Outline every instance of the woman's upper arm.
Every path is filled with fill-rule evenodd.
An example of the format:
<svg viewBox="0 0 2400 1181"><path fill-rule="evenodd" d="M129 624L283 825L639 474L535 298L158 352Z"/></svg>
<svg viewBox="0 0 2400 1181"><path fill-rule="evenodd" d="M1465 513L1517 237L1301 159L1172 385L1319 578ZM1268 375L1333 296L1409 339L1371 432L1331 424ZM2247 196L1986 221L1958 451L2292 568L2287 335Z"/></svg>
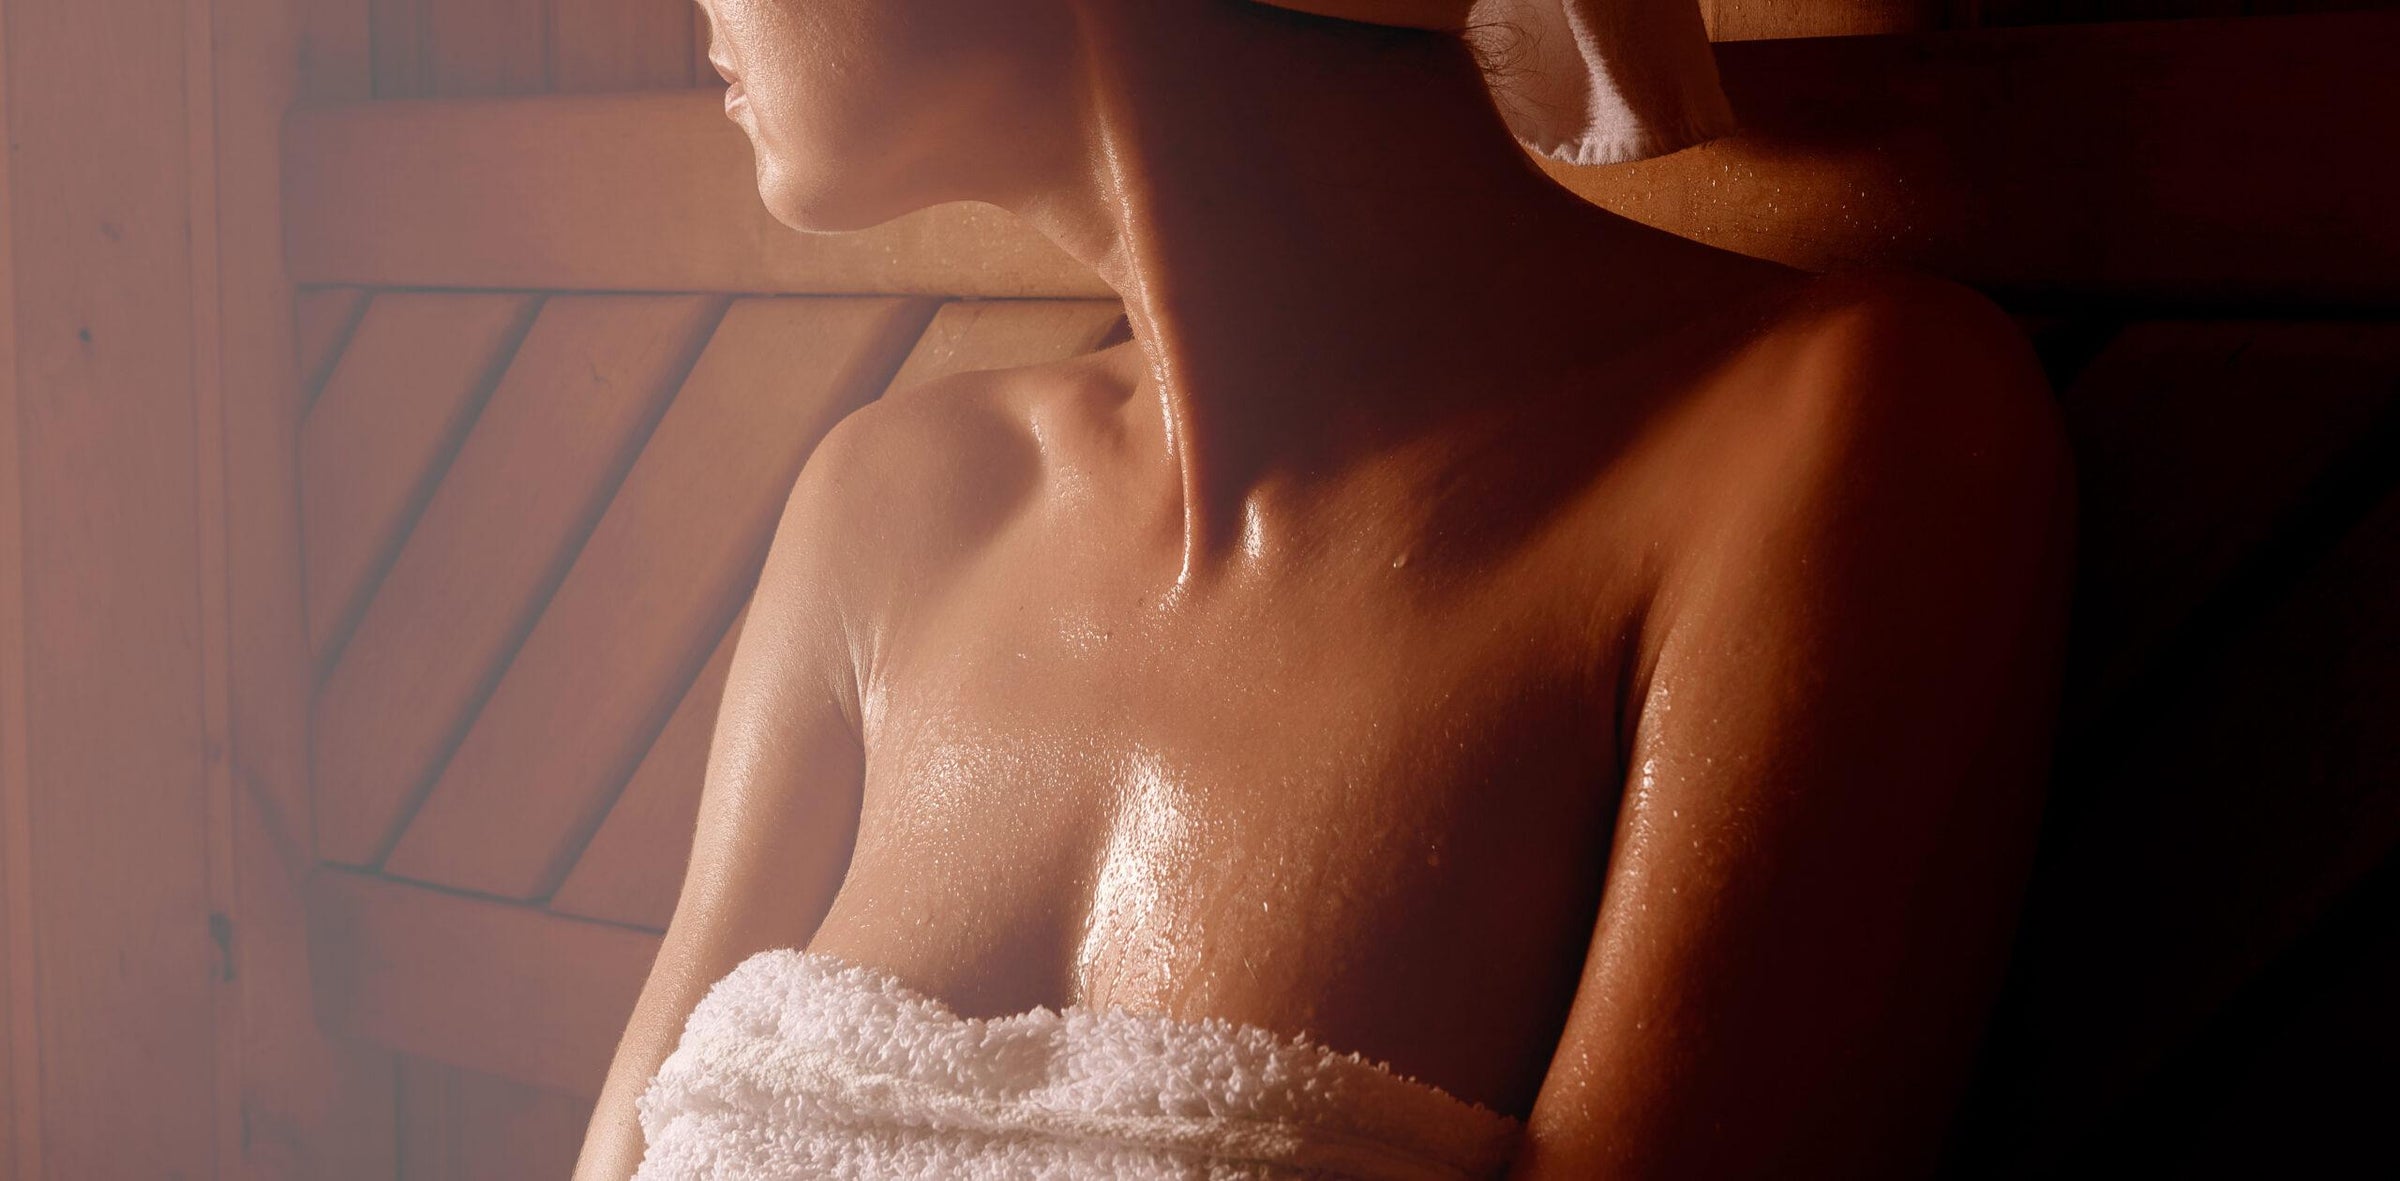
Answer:
<svg viewBox="0 0 2400 1181"><path fill-rule="evenodd" d="M1970 311L1965 323L1904 312L1808 375L1773 470L1753 470L1760 489L1668 575L1645 626L1647 667L1609 875L1583 977L1530 1122L1514 1179L1907 1175L1930 1167L2003 961L2047 765L2072 537L2072 474L2039 373Z"/></svg>
<svg viewBox="0 0 2400 1181"><path fill-rule="evenodd" d="M830 436L807 465L787 504L736 646L715 727L694 833L656 833L657 840L691 839L690 858L671 922L617 1049L576 1168L575 1181L624 1181L638 1166L644 1147L633 1102L679 1040L684 1022L711 984L757 950L805 944L825 914L846 870L858 819L863 771L851 650L831 580L843 564L831 560L840 513Z"/></svg>

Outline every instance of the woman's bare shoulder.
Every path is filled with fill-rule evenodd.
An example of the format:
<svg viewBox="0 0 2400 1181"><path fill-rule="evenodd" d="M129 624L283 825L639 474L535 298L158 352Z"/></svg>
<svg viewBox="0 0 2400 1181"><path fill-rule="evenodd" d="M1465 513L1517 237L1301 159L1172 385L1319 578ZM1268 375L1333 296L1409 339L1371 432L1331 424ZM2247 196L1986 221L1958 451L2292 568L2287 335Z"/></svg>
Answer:
<svg viewBox="0 0 2400 1181"><path fill-rule="evenodd" d="M1028 500L1041 464L1033 425L1042 404L1079 375L1074 362L953 374L891 390L840 419L813 450L791 488L761 582L762 595L836 596L851 607L870 606L898 595L922 596L937 587L980 550Z"/></svg>

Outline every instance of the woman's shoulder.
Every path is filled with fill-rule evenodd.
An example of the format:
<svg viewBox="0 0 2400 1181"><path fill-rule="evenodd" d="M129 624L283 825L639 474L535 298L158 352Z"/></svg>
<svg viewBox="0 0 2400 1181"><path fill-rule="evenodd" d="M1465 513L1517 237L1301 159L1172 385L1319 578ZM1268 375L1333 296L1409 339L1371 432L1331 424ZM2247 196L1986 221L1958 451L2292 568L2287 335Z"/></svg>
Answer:
<svg viewBox="0 0 2400 1181"><path fill-rule="evenodd" d="M1713 412L1695 416L1697 441L1683 452L1701 460L1680 477L1708 494L1679 517L1680 551L1696 561L1757 552L1771 540L1817 563L1944 561L1997 541L1998 533L2057 534L2074 510L2073 462L2061 414L2030 343L2012 317L1986 296L1963 284L1916 272L1876 267L1809 276L1759 312L1737 357L1699 397L1714 400Z"/></svg>
<svg viewBox="0 0 2400 1181"><path fill-rule="evenodd" d="M1932 446L1955 444L2025 464L2053 464L2064 460L2065 436L2052 391L2024 330L1996 302L1968 285L1927 273L1888 267L1859 267L1810 275L1752 303L1742 345L1713 392L1738 401L1741 416L1774 424L1758 441L1779 451L1859 448L1849 458L1861 462L1902 459Z"/></svg>
<svg viewBox="0 0 2400 1181"><path fill-rule="evenodd" d="M887 597L900 588L921 595L978 552L1032 496L1046 441L1037 437L1040 416L1081 373L1074 362L957 373L893 388L842 417L817 444L795 479L774 546L796 552L783 566L795 577L841 577L847 602Z"/></svg>

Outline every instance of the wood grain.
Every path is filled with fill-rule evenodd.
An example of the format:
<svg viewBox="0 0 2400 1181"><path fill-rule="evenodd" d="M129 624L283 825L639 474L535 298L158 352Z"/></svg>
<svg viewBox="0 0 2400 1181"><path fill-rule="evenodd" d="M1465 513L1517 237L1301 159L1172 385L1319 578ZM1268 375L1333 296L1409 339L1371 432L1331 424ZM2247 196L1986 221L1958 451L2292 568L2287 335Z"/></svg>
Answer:
<svg viewBox="0 0 2400 1181"><path fill-rule="evenodd" d="M745 299L732 306L539 621L384 867L393 875L519 900L554 892L757 579L778 519L804 461L826 429L882 389L932 314L929 302L893 299L841 300Z"/></svg>
<svg viewBox="0 0 2400 1181"><path fill-rule="evenodd" d="M424 94L437 97L506 94L537 94L548 90L547 0L416 0L423 8Z"/></svg>
<svg viewBox="0 0 2400 1181"><path fill-rule="evenodd" d="M549 299L317 696L314 711L313 775L319 856L347 864L368 865L379 861L555 588L721 313L723 302L707 297L580 296Z"/></svg>
<svg viewBox="0 0 2400 1181"><path fill-rule="evenodd" d="M2400 106L2400 10L2348 14L1737 42L1716 49L1744 133L1658 159L1552 173L1587 198L1632 218L1729 249L1814 269L1861 263L1921 265L2026 303L2111 303L2185 308L2301 304L2400 307L2400 161L2360 149L2360 133L2324 111L2354 111L2372 124ZM1023 227L984 206L942 206L863 234L815 237L784 230L759 205L749 145L707 91L303 112L286 140L293 272L303 283L1103 297L1098 281Z"/></svg>
<svg viewBox="0 0 2400 1181"><path fill-rule="evenodd" d="M202 404L214 409L215 159L206 8L103 5L77 0L9 0L0 68L7 84L10 353L17 530L5 577L21 586L21 626L0 650L16 689L12 783L12 1033L19 1152L31 1143L31 1176L158 1177L220 1168L224 1116L234 1102L218 1060L240 1035L224 1018L238 1000L210 926L223 901L223 617L202 610L203 593L220 609L223 553L222 502L197 510L203 447L222 442L221 422L201 423Z"/></svg>
<svg viewBox="0 0 2400 1181"><path fill-rule="evenodd" d="M735 649L748 608L745 603L657 736L548 907L556 912L661 931L669 925L689 860L714 730Z"/></svg>
<svg viewBox="0 0 2400 1181"><path fill-rule="evenodd" d="M1109 295L1097 278L995 208L947 205L856 235L803 235L774 222L756 195L751 146L723 114L720 89L689 91L447 103L371 104L295 113L287 141L291 263L298 282L410 286L872 294Z"/></svg>
<svg viewBox="0 0 2400 1181"><path fill-rule="evenodd" d="M616 91L690 87L694 77L693 17L701 8L686 0L574 0L554 6L551 30L552 89L557 92Z"/></svg>
<svg viewBox="0 0 2400 1181"><path fill-rule="evenodd" d="M427 94L425 0L368 0L372 96L377 99L417 98Z"/></svg>
<svg viewBox="0 0 2400 1181"><path fill-rule="evenodd" d="M330 660L363 611L375 581L387 567L525 332L539 302L535 297L496 294L391 292L377 296L302 426L300 467L310 648L321 666Z"/></svg>
<svg viewBox="0 0 2400 1181"><path fill-rule="evenodd" d="M589 1099L552 1092L422 1059L401 1056L398 1111L404 1132L398 1166L399 1181L516 1181L527 1178L565 1178L572 1170L593 1103Z"/></svg>
<svg viewBox="0 0 2400 1181"><path fill-rule="evenodd" d="M294 295L294 340L302 409L318 396L367 307L372 294L365 289L348 287L309 288Z"/></svg>
<svg viewBox="0 0 2400 1181"><path fill-rule="evenodd" d="M369 0L295 0L302 14L299 100L326 104L366 100L374 96L374 62L372 25Z"/></svg>
<svg viewBox="0 0 2400 1181"><path fill-rule="evenodd" d="M328 1026L402 1052L568 1095L596 1097L618 1038L658 949L657 935L329 868L312 881L310 894L320 1017Z"/></svg>

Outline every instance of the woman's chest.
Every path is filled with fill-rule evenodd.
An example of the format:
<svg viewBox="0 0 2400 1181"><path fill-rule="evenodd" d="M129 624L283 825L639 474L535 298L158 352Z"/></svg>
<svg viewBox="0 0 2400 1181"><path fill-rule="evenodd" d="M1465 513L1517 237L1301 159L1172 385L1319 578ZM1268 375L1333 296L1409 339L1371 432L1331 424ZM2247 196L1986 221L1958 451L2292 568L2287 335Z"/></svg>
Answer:
<svg viewBox="0 0 2400 1181"><path fill-rule="evenodd" d="M1001 1013L1078 1001L1303 1029L1405 1058L1404 1041L1433 1014L1475 1011L1459 1028L1502 1042L1537 1036L1518 1028L1578 963L1606 854L1618 787L1614 651L1595 651L1591 611L1535 598L1483 598L1447 613L1355 595L1335 610L1298 595L1186 619L1179 628L1066 595L1046 600L986 596L980 617L930 629L885 668L869 713L865 804L849 879L813 946L882 965L970 1012Z"/></svg>

